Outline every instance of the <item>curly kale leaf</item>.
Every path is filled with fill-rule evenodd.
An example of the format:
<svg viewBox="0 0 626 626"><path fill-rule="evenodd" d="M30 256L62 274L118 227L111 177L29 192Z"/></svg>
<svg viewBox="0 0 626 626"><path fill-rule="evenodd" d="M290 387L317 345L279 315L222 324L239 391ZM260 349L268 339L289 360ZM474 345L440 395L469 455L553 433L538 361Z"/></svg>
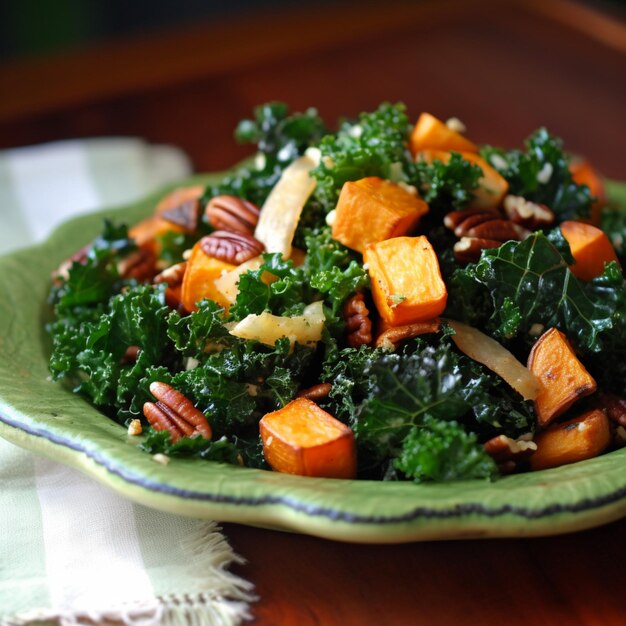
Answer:
<svg viewBox="0 0 626 626"><path fill-rule="evenodd" d="M554 211L559 221L589 216L593 199L587 186L575 184L569 169L570 157L563 149L563 142L558 138L553 136L544 128L540 128L525 141L526 151L515 150L507 151L486 146L481 152L484 158L501 173L509 183L509 193L523 197L533 202L545 204Z"/></svg>
<svg viewBox="0 0 626 626"><path fill-rule="evenodd" d="M316 109L310 108L303 113L297 113L290 115L287 105L281 102L270 102L254 108L255 119L245 119L240 122L235 132L235 137L239 142L257 144L259 151L264 154L267 158L288 164L300 155L310 146L317 143L326 133L326 128Z"/></svg>
<svg viewBox="0 0 626 626"><path fill-rule="evenodd" d="M407 168L412 167L412 159L408 149L409 120L405 113L405 107L402 103L395 104L383 103L375 112L361 113L356 122L344 122L337 134L324 137L319 144L322 157L320 163L310 174L318 181L314 195L327 212L334 209L341 189L345 182L357 180L369 176L376 176L393 180L407 180Z"/></svg>
<svg viewBox="0 0 626 626"><path fill-rule="evenodd" d="M67 280L63 280L58 286L53 286L50 296L50 301L56 304L57 313L62 313L73 307L90 306L106 301L110 296L119 291L124 283L121 279L117 267L117 262L136 248L135 244L128 236L128 231L126 225L117 225L108 220L104 220L102 234L93 241L85 250L84 257L72 263Z"/></svg>
<svg viewBox="0 0 626 626"><path fill-rule="evenodd" d="M301 314L306 304L320 299L324 300L328 323L335 332L340 332L341 321L337 317L343 303L351 294L369 285L369 276L352 252L331 238L330 229L326 228L320 231L309 231L306 235L307 256L304 264L296 268L291 260L283 260L280 254L263 254L264 261L259 269L248 271L239 278L239 294L229 312L234 320L239 320L250 314L259 314L266 310L276 315L291 316ZM270 274L276 279L269 284L263 277Z"/></svg>
<svg viewBox="0 0 626 626"><path fill-rule="evenodd" d="M167 335L167 328L170 309L164 304L163 287L138 286L112 298L107 311L98 310L98 315L86 313L79 315L75 313L70 318L61 318L49 327L53 344L50 366L54 379L67 378L77 383L76 390L87 395L97 405L112 408L122 408L132 399L138 384L150 367L160 364L173 364L174 356ZM139 347L139 352L136 361L126 362L124 358L127 349L132 346Z"/></svg>
<svg viewBox="0 0 626 626"><path fill-rule="evenodd" d="M145 439L139 447L150 454L162 453L170 457L191 457L223 463L236 464L241 462L241 456L236 445L224 438L210 440L203 437L184 437L173 443L168 431L159 431L149 428Z"/></svg>
<svg viewBox="0 0 626 626"><path fill-rule="evenodd" d="M301 312L307 301L307 286L304 279L304 274L302 268L294 268L292 260L284 260L280 253L264 253L263 258L263 264L256 270L250 270L240 276L238 285L239 291L235 302L230 309L230 315L235 320L240 320L250 314L259 314L266 310L276 315L293 315ZM263 279L266 272L276 279L269 284Z"/></svg>
<svg viewBox="0 0 626 626"><path fill-rule="evenodd" d="M609 237L616 251L619 260L622 266L626 267L626 212L617 210L605 210L602 214L602 229Z"/></svg>
<svg viewBox="0 0 626 626"><path fill-rule="evenodd" d="M454 480L495 478L498 472L495 462L484 450L483 446L478 444L476 435L468 432L456 421L442 421L426 415L420 426L412 426L402 444L400 455L393 461L394 468L402 472L407 478L411 478L416 482L426 482L430 481L445 482Z"/></svg>
<svg viewBox="0 0 626 626"><path fill-rule="evenodd" d="M482 171L480 167L465 160L459 153L453 153L446 163L436 159L431 163L424 161L418 161L415 165L414 177L412 181L417 187L425 201L429 204L432 214L438 214L463 208L474 198L474 192L478 186Z"/></svg>
<svg viewBox="0 0 626 626"><path fill-rule="evenodd" d="M207 189L204 197L205 201L217 195L226 194L242 197L260 206L264 202L272 188L278 181L283 170L309 146L316 145L326 131L323 121L319 118L315 109L309 109L304 113L289 114L287 106L282 103L275 102L262 105L255 109L255 118L251 120L243 120L236 129L235 136L240 141L258 144L259 156L254 162L244 166Z"/></svg>
<svg viewBox="0 0 626 626"><path fill-rule="evenodd" d="M199 358L206 354L208 344L226 345L230 336L227 330L223 325L223 316L224 310L212 300L204 299L198 305L198 309L190 314L182 317L178 312L173 311L168 319L167 335L173 341L175 348L185 356Z"/></svg>
<svg viewBox="0 0 626 626"><path fill-rule="evenodd" d="M609 263L603 275L586 284L575 278L562 255L546 236L538 232L521 242L508 242L496 249L484 250L478 263L456 271L450 282L450 300L457 303L454 313L472 323L487 327L495 336L509 338L528 334L533 324L559 328L584 352L598 352L611 349L613 342L625 343L620 337L626 308L624 301L624 280L619 269ZM480 301L484 307L480 310L466 307Z"/></svg>
<svg viewBox="0 0 626 626"><path fill-rule="evenodd" d="M383 466L389 460L401 456L406 439L415 427L422 427L426 419L446 422L457 421L463 424L466 430L487 436L498 428L513 436L531 429L532 417L530 408L503 388L499 381L478 364L456 353L448 340L442 338L436 346L418 339L401 353L377 355L367 366L358 384L366 388L364 400L356 408L352 423L361 455L361 462L366 467Z"/></svg>

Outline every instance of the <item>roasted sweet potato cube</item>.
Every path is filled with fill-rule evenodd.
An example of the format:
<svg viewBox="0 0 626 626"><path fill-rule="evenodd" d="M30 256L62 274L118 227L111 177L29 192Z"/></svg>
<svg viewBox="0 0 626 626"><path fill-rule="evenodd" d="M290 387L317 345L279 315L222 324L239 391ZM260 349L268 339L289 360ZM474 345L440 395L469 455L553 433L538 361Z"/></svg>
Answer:
<svg viewBox="0 0 626 626"><path fill-rule="evenodd" d="M233 270L236 266L208 255L204 252L199 241L194 246L186 267L182 285L181 301L186 310L194 312L197 308L197 302L205 298L213 300L224 307L228 307L230 303L216 287L215 280L225 272Z"/></svg>
<svg viewBox="0 0 626 626"><path fill-rule="evenodd" d="M486 210L494 209L500 205L508 191L509 187L508 183L502 175L484 159L477 154L472 152L460 152L463 159L481 168L483 174L478 181L478 187L474 191L474 198L470 206L474 208ZM433 150L425 150L420 152L416 156L416 160L423 160L429 163L437 160L446 163L451 159L451 151Z"/></svg>
<svg viewBox="0 0 626 626"><path fill-rule="evenodd" d="M430 320L441 314L445 308L447 299L447 291L441 275L437 257L428 239L424 236L416 237L399 237L368 245L364 253L364 262L367 266L371 281L373 298L379 313L388 326L397 326Z"/></svg>
<svg viewBox="0 0 626 626"><path fill-rule="evenodd" d="M164 234L169 231L180 232L184 232L185 228L180 225L161 217L161 214L177 207L189 201L198 200L204 192L204 186L193 186L175 189L160 200L155 209L154 214L132 226L129 230L129 236L134 239L139 247L150 246L158 255L157 242L157 237Z"/></svg>
<svg viewBox="0 0 626 626"><path fill-rule="evenodd" d="M556 328L551 328L542 335L533 346L528 359L528 367L541 383L541 388L535 399L535 408L539 425L544 427L571 407L575 401L594 392L596 388L596 382L579 360L565 335Z"/></svg>
<svg viewBox="0 0 626 626"><path fill-rule="evenodd" d="M414 228L422 215L428 211L428 206L421 198L400 186L389 181L376 177L368 177L352 182L347 182L343 185L338 202L332 229L333 238L349 248L362 252L368 244L403 235Z"/></svg>
<svg viewBox="0 0 626 626"><path fill-rule="evenodd" d="M153 215L137 223L129 229L129 237L132 238L139 247L148 247L153 250L155 254L159 253L157 242L157 237L170 231L179 232L183 231L182 227L172 223L156 215Z"/></svg>
<svg viewBox="0 0 626 626"><path fill-rule="evenodd" d="M413 155L417 154L420 150L438 150L464 152L478 152L477 146L457 131L449 127L443 122L432 115L428 113L422 113L419 118L411 134L410 141L410 148Z"/></svg>
<svg viewBox="0 0 626 626"><path fill-rule="evenodd" d="M554 424L536 436L534 440L538 448L530 459L531 469L535 470L551 468L595 457L602 453L609 445L611 436L608 417L604 411L595 409L575 418L562 423Z"/></svg>
<svg viewBox="0 0 626 626"><path fill-rule="evenodd" d="M356 474L356 449L354 435L350 428L322 409L311 400L301 397L290 402L281 409L265 415L259 423L265 459L275 471L292 474L307 476L333 478L354 478Z"/></svg>
<svg viewBox="0 0 626 626"><path fill-rule="evenodd" d="M607 201L606 193L603 181L601 176L589 162L583 159L574 159L569 168L574 182L580 185L587 185L591 193L596 199L592 205L590 222L596 226L600 225L602 209Z"/></svg>
<svg viewBox="0 0 626 626"><path fill-rule="evenodd" d="M177 188L162 198L157 205L155 209L155 214L157 215L175 208L190 201L199 200L205 192L205 187L202 185L195 185L191 186Z"/></svg>
<svg viewBox="0 0 626 626"><path fill-rule="evenodd" d="M604 264L613 261L618 261L615 251L607 235L601 230L590 224L572 220L561 222L560 228L564 238L568 241L572 255L576 262L569 267L573 274L578 278L584 281L588 281L602 274L604 270Z"/></svg>

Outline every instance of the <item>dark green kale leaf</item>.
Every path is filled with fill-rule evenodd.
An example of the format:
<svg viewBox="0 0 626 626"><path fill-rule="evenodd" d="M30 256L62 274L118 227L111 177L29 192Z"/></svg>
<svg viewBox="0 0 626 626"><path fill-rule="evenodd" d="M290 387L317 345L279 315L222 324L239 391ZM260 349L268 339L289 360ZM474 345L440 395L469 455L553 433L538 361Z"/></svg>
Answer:
<svg viewBox="0 0 626 626"><path fill-rule="evenodd" d="M317 143L326 133L326 128L316 109L310 108L303 113L297 113L290 115L287 105L281 102L270 102L254 108L255 119L245 119L240 122L235 132L235 138L242 143L256 143L259 151L269 159L288 164L303 153L310 146Z"/></svg>
<svg viewBox="0 0 626 626"><path fill-rule="evenodd" d="M529 431L533 420L531 409L504 387L500 380L490 374L480 365L457 353L444 333L433 345L424 340L416 340L399 353L382 353L366 364L358 384L365 388L364 399L360 404L356 403L352 421L363 469L381 466L402 454L404 442L415 427L421 427L426 419L445 422L458 421L469 431L487 438L497 431L513 436ZM479 447L476 439L471 439L475 447Z"/></svg>
<svg viewBox="0 0 626 626"><path fill-rule="evenodd" d="M402 472L407 478L411 478L416 482L426 482L431 481L444 482L458 480L496 478L498 471L495 462L484 450L483 446L479 445L475 434L467 432L458 422L438 420L426 414L420 426L412 426L402 444L400 455L393 461L394 468Z"/></svg>
<svg viewBox="0 0 626 626"><path fill-rule="evenodd" d="M615 249L619 260L622 266L626 267L626 212L622 211L609 209L602 212L602 230L607 234Z"/></svg>
<svg viewBox="0 0 626 626"><path fill-rule="evenodd" d="M240 168L234 173L223 178L219 183L209 186L202 201L207 201L212 197L223 194L239 196L261 206L287 166L310 146L316 144L326 131L323 122L318 116L315 109L309 109L304 113L289 114L287 106L282 103L275 102L262 105L255 109L255 118L251 120L242 120L234 134L239 141L257 144L259 152L258 158Z"/></svg>
<svg viewBox="0 0 626 626"><path fill-rule="evenodd" d="M120 278L117 268L117 263L126 255L134 250L136 246L128 236L127 226L123 225L116 225L108 220L104 220L102 234L97 238L85 249L84 258L80 258L71 265L68 278L53 286L50 296L50 302L55 303L58 315L74 307L92 306L105 301L112 295L121 289L124 282Z"/></svg>
<svg viewBox="0 0 626 626"><path fill-rule="evenodd" d="M575 278L562 255L546 236L539 231L521 242L507 242L498 249L484 250L479 261L455 272L449 286L450 300L457 304L451 313L479 326L484 326L498 338L510 338L520 335L526 336L535 323L546 328L557 327L584 352L598 352L611 349L611 345L619 333L614 332L622 326L621 321L626 312L623 301L624 283L620 270L607 265L604 276L585 284ZM484 304L481 310L472 307L478 302Z"/></svg>
<svg viewBox="0 0 626 626"><path fill-rule="evenodd" d="M569 167L570 156L564 152L562 140L553 136L544 128L540 128L525 141L526 151L514 150L507 151L486 146L481 152L482 156L503 175L509 183L509 193L534 202L547 205L555 212L558 221L589 217L593 200L588 187L574 183Z"/></svg>
<svg viewBox="0 0 626 626"><path fill-rule="evenodd" d="M242 458L237 446L224 437L210 440L203 437L184 437L173 443L169 431L157 431L152 428L148 428L146 438L140 446L145 452L152 454L160 453L172 457L193 457L216 462L234 464L242 464Z"/></svg>
<svg viewBox="0 0 626 626"><path fill-rule="evenodd" d="M191 249L198 237L190 234L173 230L169 230L164 233L156 236L158 244L159 254L159 259L163 262L166 267L179 263L183 261L183 254L186 250Z"/></svg>
<svg viewBox="0 0 626 626"><path fill-rule="evenodd" d="M375 112L361 114L356 122L344 122L337 134L324 137L319 144L322 157L320 163L310 174L318 181L314 195L327 212L335 208L340 190L345 182L357 180L369 176L376 176L397 181L408 179L408 171L412 166L412 158L408 148L409 120L405 113L405 107L402 103L395 104L383 103Z"/></svg>
<svg viewBox="0 0 626 626"><path fill-rule="evenodd" d="M280 253L264 253L263 258L263 263L258 270L251 270L241 275L238 286L239 290L236 300L229 312L233 320L240 320L250 314L259 314L266 310L276 315L295 315L302 312L308 301L306 282L302 268L294 268L292 260L284 260ZM263 280L263 276L266 271L278 279L268 284Z"/></svg>
<svg viewBox="0 0 626 626"><path fill-rule="evenodd" d="M466 160L459 153L453 153L447 164L437 159L430 163L423 161L417 161L411 182L419 189L421 195L429 205L431 213L430 218L438 214L440 222L442 213L462 209L473 199L482 171L480 167Z"/></svg>
<svg viewBox="0 0 626 626"><path fill-rule="evenodd" d="M106 311L101 308L97 309L97 315L85 312L60 319L49 327L53 344L50 366L54 379L66 378L75 382L76 390L87 395L98 406L122 409L133 397L140 379L144 377L147 369L158 364L174 363L176 357L166 333L170 310L164 303L163 287L135 286L112 298ZM127 348L137 346L139 351L136 361L125 362L124 358Z"/></svg>
<svg viewBox="0 0 626 626"><path fill-rule="evenodd" d="M200 359L206 354L208 344L226 346L230 337L227 330L223 325L224 309L212 300L204 299L198 305L198 309L190 314L182 317L178 312L173 311L168 319L167 335L173 341L175 348L185 356Z"/></svg>

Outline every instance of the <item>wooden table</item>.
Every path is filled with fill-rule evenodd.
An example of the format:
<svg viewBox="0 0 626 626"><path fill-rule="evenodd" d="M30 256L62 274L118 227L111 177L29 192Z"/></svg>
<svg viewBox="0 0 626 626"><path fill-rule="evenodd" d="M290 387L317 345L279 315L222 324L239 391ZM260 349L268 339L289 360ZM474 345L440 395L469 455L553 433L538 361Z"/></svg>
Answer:
<svg viewBox="0 0 626 626"><path fill-rule="evenodd" d="M570 151L586 155L605 175L626 180L625 140L626 84L626 27L624 21L565 0L509 2L443 0L436 2L345 5L340 3L249 16L239 21L206 24L48 59L18 62L0 67L0 148L71 137L136 134L152 141L178 144L191 156L198 171L226 168L247 153L232 141L232 128L257 104L274 98L286 101L297 111L314 104L328 121L375 107L381 100L405 101L413 118L424 109L444 118L454 115L462 118L476 142L516 146L540 124L564 138ZM258 625L335 625L456 624L609 625L626 624L626 602L623 591L626 553L626 520L569 536L521 540L466 541L383 546L358 546L228 524L223 527L235 549L249 561L238 571L256 584L260 600L254 609Z"/></svg>

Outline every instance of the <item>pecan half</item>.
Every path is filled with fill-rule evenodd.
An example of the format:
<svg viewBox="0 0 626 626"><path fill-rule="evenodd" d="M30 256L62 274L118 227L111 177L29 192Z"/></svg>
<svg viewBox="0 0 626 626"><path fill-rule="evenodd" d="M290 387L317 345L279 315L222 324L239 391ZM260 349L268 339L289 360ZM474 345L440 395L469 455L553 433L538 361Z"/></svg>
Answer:
<svg viewBox="0 0 626 626"><path fill-rule="evenodd" d="M151 248L147 247L140 247L129 254L118 262L117 267L119 274L124 278L133 278L141 282L147 281L152 279L156 272L156 256L154 252Z"/></svg>
<svg viewBox="0 0 626 626"><path fill-rule="evenodd" d="M205 253L210 256L235 265L239 265L252 258L261 254L265 249L265 245L249 234L222 231L216 231L210 235L206 236L200 240L200 246Z"/></svg>
<svg viewBox="0 0 626 626"><path fill-rule="evenodd" d="M199 199L190 199L180 204L164 210L160 215L161 218L174 224L180 226L186 231L191 233L195 231L197 227L200 211L200 203Z"/></svg>
<svg viewBox="0 0 626 626"><path fill-rule="evenodd" d="M529 229L533 230L551 225L555 220L555 215L551 209L544 204L538 204L527 200L520 196L508 195L504 198L503 205L504 211L508 218L513 222Z"/></svg>
<svg viewBox="0 0 626 626"><path fill-rule="evenodd" d="M205 215L208 222L217 230L221 230L246 234L253 235L259 218L260 209L254 204L242 198L230 195L222 195L212 198L209 202L205 210Z"/></svg>
<svg viewBox="0 0 626 626"><path fill-rule="evenodd" d="M476 262L480 257L481 251L484 249L498 248L503 243L500 241L474 237L463 237L453 245L453 250L455 258L459 263L465 263Z"/></svg>
<svg viewBox="0 0 626 626"><path fill-rule="evenodd" d="M476 262L482 249L498 247L503 243L510 240L522 240L530 235L531 231L523 226L505 218L499 212L472 209L449 212L444 218L444 225L453 231L455 235L462 239L453 248L456 260L461 263Z"/></svg>
<svg viewBox="0 0 626 626"><path fill-rule="evenodd" d="M175 287L182 284L187 264L186 262L181 262L168 267L155 276L153 280L154 284L165 283L170 287Z"/></svg>
<svg viewBox="0 0 626 626"><path fill-rule="evenodd" d="M174 443L182 437L186 436L190 437L199 436L210 439L212 435L212 429L203 413L194 407L193 403L181 393L164 382L153 382L150 386L150 391L157 399L157 403L146 402L143 407L143 413L150 424L158 431L168 430Z"/></svg>
<svg viewBox="0 0 626 626"><path fill-rule="evenodd" d="M506 474L515 471L520 463L526 461L537 449L537 444L527 437L521 437L517 439L513 439L504 435L498 435L485 443L484 448L485 452L494 459L501 473Z"/></svg>
<svg viewBox="0 0 626 626"><path fill-rule="evenodd" d="M458 227L465 228L465 223L468 223L468 220L474 220L469 224L474 225L480 223L483 221L494 219L498 219L500 215L494 211L491 211L483 209L469 209L453 211L446 214L443 221L445 226L451 230L454 231L457 236L463 236L455 232Z"/></svg>
<svg viewBox="0 0 626 626"><path fill-rule="evenodd" d="M365 304L363 292L357 292L346 300L343 307L343 316L346 322L347 342L349 346L355 348L364 345L369 345L372 341L372 324L369 315L369 311Z"/></svg>
<svg viewBox="0 0 626 626"><path fill-rule="evenodd" d="M138 345L130 345L126 350L120 361L121 364L134 364L137 360L139 353L141 349Z"/></svg>
<svg viewBox="0 0 626 626"><path fill-rule="evenodd" d="M296 394L296 397L300 397L308 399L314 401L321 400L327 398L333 386L329 383L320 383L309 388L301 390Z"/></svg>
<svg viewBox="0 0 626 626"><path fill-rule="evenodd" d="M441 322L437 319L431 321L414 323L406 325L389 328L378 335L375 341L375 347L380 348L386 348L391 350L395 350L401 342L418 336L422 334L435 333L439 331Z"/></svg>
<svg viewBox="0 0 626 626"><path fill-rule="evenodd" d="M605 410L610 420L623 427L626 427L626 399L616 394L610 392L600 391L595 399L594 405L601 409Z"/></svg>

